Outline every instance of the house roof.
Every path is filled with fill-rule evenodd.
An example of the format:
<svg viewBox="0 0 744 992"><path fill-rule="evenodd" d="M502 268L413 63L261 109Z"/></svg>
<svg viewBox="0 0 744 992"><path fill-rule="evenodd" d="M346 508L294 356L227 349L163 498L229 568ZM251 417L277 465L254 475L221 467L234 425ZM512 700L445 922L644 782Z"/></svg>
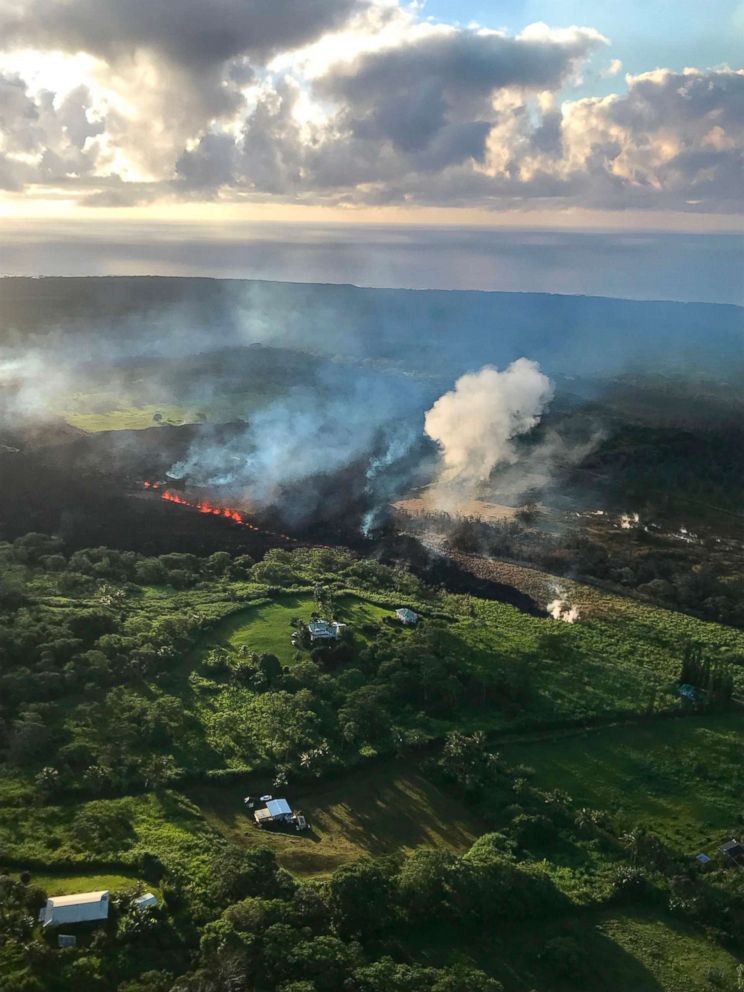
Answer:
<svg viewBox="0 0 744 992"><path fill-rule="evenodd" d="M107 890L96 891L63 896L57 896L49 898L39 914L39 919L45 926L90 921L102 920L108 918L109 906L109 894Z"/></svg>
<svg viewBox="0 0 744 992"><path fill-rule="evenodd" d="M153 893L148 892L134 899L134 904L141 908L147 908L160 905L158 899Z"/></svg>
<svg viewBox="0 0 744 992"><path fill-rule="evenodd" d="M286 799L275 799L267 803L267 808L271 814L272 817L276 817L284 815L291 815L292 810Z"/></svg>
<svg viewBox="0 0 744 992"><path fill-rule="evenodd" d="M56 896L48 898L48 905L50 904L56 908L77 905L85 905L99 903L110 894L106 890L95 891L64 896Z"/></svg>
<svg viewBox="0 0 744 992"><path fill-rule="evenodd" d="M744 854L744 847L738 840L733 839L721 845L720 850L723 853L732 854Z"/></svg>
<svg viewBox="0 0 744 992"><path fill-rule="evenodd" d="M308 629L312 638L336 638L344 625L333 622L333 623L323 620L319 621L314 621L308 624Z"/></svg>

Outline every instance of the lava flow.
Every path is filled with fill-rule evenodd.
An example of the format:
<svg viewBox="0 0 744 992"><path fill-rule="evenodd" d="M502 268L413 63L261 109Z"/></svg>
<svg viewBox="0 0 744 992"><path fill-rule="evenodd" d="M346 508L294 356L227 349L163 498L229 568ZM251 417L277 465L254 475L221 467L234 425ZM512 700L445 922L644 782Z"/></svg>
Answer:
<svg viewBox="0 0 744 992"><path fill-rule="evenodd" d="M298 543L295 539L286 534L265 530L249 522L241 512L235 508L214 505L204 500L190 500L181 495L163 487L159 482L143 481L144 487L159 492L160 498L166 501L190 508L204 514L228 520L254 532L281 539L293 543Z"/></svg>

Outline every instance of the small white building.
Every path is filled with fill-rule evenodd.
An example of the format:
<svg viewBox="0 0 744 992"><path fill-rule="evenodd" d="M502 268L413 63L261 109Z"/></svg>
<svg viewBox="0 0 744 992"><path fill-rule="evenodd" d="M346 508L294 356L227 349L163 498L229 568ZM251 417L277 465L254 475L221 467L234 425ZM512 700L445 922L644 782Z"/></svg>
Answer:
<svg viewBox="0 0 744 992"><path fill-rule="evenodd" d="M133 905L140 909L148 909L157 908L159 905L159 900L153 893L147 892L133 900Z"/></svg>
<svg viewBox="0 0 744 992"><path fill-rule="evenodd" d="M64 925L86 922L99 921L107 919L109 912L109 892L104 890L71 895L50 897L40 911L39 920L44 927Z"/></svg>
<svg viewBox="0 0 744 992"><path fill-rule="evenodd" d="M308 625L311 641L328 640L337 640L346 627L346 625L338 622L330 622L323 620L311 621Z"/></svg>
<svg viewBox="0 0 744 992"><path fill-rule="evenodd" d="M293 812L286 799L272 799L266 803L266 807L255 812L254 815L255 822L260 826L276 823L287 822L293 818Z"/></svg>
<svg viewBox="0 0 744 992"><path fill-rule="evenodd" d="M415 612L408 608L400 608L395 610L397 619L402 623L406 625L414 625L419 621L419 616Z"/></svg>

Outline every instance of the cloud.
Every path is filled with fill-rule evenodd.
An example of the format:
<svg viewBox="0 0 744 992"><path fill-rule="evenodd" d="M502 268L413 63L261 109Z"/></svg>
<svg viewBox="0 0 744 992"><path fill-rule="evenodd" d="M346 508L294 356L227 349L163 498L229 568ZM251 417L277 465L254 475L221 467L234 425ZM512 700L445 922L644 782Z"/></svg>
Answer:
<svg viewBox="0 0 744 992"><path fill-rule="evenodd" d="M554 164L566 180L583 180L583 195L590 204L625 206L683 207L700 205L712 210L743 209L741 177L744 171L744 71L687 69L680 73L662 70L627 78L628 93L570 103L563 110L564 159Z"/></svg>
<svg viewBox="0 0 744 992"><path fill-rule="evenodd" d="M579 27L554 35L547 31L512 37L496 32L438 27L423 34L417 33L397 46L366 54L349 63L341 63L316 82L319 93L344 105L340 124L355 136L377 141L390 141L395 148L407 152L421 151L447 126L488 125L494 116L491 98L494 92L511 86L532 90L555 89L563 83L581 59L606 42L596 31ZM463 157L471 157L473 149L464 142Z"/></svg>
<svg viewBox="0 0 744 992"><path fill-rule="evenodd" d="M16 63L23 65L21 46L32 46L31 63L52 50L88 60L77 83L53 92L31 82L33 73L0 71L0 186L18 191L53 185L89 205L126 205L164 199L224 199L343 205L412 205L475 206L493 210L563 207L741 212L744 72L727 69L653 72L624 78L625 92L573 100L567 95L589 59L609 43L592 27L553 28L535 23L518 34L430 22L395 0L64 0L0 0L0 49L16 49ZM622 66L613 58L599 75L614 78Z"/></svg>
<svg viewBox="0 0 744 992"><path fill-rule="evenodd" d="M364 7L360 0L65 0L0 0L0 30L4 47L34 46L75 52L81 50L101 57L110 63L133 57L139 51L155 52L175 63L196 72L212 66L220 66L239 55L248 54L263 61L276 52L301 45L338 26L354 11Z"/></svg>
<svg viewBox="0 0 744 992"><path fill-rule="evenodd" d="M611 78L617 76L621 71L623 67L623 64L621 60L617 58L613 58L606 67L602 70L600 74L602 78Z"/></svg>
<svg viewBox="0 0 744 992"><path fill-rule="evenodd" d="M302 45L342 25L351 15L365 11L368 0L65 0L0 0L0 48L35 48L40 54L46 50L87 53L98 58L97 83L110 101L109 137L138 178L167 181L181 152L212 122L232 120L244 107L243 88L256 69L278 52Z"/></svg>
<svg viewBox="0 0 744 992"><path fill-rule="evenodd" d="M20 189L29 181L59 181L71 176L79 177L93 174L104 151L97 139L105 132L105 123L91 107L90 92L82 85L66 94L61 100L55 101L53 93L44 90L37 94L31 93L23 79L15 75L0 74L0 187L11 190Z"/></svg>
<svg viewBox="0 0 744 992"><path fill-rule="evenodd" d="M331 192L364 184L390 181L397 177L441 171L457 164L483 161L489 135L501 112L493 97L501 89L535 92L561 86L574 72L578 63L606 41L592 29L574 28L552 33L542 25L518 37L480 30L403 24L393 43L332 62L311 83L315 98L334 108L316 125L303 124L295 111L304 89L288 78L258 94L256 107L245 119L232 162L233 173L226 180L225 165L229 157L223 135L208 134L178 160L178 173L188 183L228 182L264 192L301 195L311 190Z"/></svg>

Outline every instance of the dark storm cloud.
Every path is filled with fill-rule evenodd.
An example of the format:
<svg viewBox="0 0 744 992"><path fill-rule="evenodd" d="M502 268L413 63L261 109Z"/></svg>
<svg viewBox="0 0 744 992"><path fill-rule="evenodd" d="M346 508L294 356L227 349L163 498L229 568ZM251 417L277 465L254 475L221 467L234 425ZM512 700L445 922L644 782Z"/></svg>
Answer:
<svg viewBox="0 0 744 992"><path fill-rule="evenodd" d="M537 112L519 99L499 106L498 89L490 94L491 102L482 99L483 71L462 80L437 68L441 78L419 79L419 88L408 85L418 74L399 69L400 87L390 67L405 62L386 53L376 96L369 74L368 56L359 72L367 85L358 90L352 67L344 66L341 84L330 74L319 83L324 95L344 93L334 117L309 131L300 125L294 112L301 90L284 82L264 97L246 119L239 137L207 135L178 161L181 188L226 186L258 196L371 204L419 203L453 205L488 204L498 208L553 202L602 208L642 207L721 211L742 209L742 175L744 171L744 73L729 70L672 72L662 71L630 79L627 94L564 103L561 108ZM564 49L563 72L577 48ZM387 76L393 99L384 97L382 81Z"/></svg>
<svg viewBox="0 0 744 992"><path fill-rule="evenodd" d="M356 137L373 140L387 140L404 152L422 151L444 128L453 123L469 126L462 133L465 138L460 155L448 155L448 160L483 157L485 134L481 129L478 142L473 145L474 125L482 126L494 116L490 101L493 92L510 86L536 90L557 88L566 78L578 61L606 42L598 33L585 29L574 29L558 37L513 37L470 30L450 30L422 36L396 48L365 54L327 74L317 85L321 94L344 104L343 123Z"/></svg>
<svg viewBox="0 0 744 992"><path fill-rule="evenodd" d="M282 82L246 118L235 156L230 156L224 142L208 135L179 159L178 173L188 186L237 182L267 193L300 193L307 188L327 191L416 174L435 173L468 160L483 161L489 134L498 116L491 102L496 91L509 87L538 90L560 86L581 59L606 42L593 30L576 28L558 34L516 38L470 30L445 30L412 37L404 35L395 46L331 67L314 85L315 93L338 108L327 130L318 130L315 141L307 142L293 112L300 91ZM228 161L234 171L227 179Z"/></svg>
<svg viewBox="0 0 744 992"><path fill-rule="evenodd" d="M264 58L272 53L302 44L339 25L355 10L362 9L364 0L66 0L1 0L0 5L0 33L4 47L28 45L72 51L85 51L112 61L139 50L154 50L191 69L219 65L245 52Z"/></svg>

